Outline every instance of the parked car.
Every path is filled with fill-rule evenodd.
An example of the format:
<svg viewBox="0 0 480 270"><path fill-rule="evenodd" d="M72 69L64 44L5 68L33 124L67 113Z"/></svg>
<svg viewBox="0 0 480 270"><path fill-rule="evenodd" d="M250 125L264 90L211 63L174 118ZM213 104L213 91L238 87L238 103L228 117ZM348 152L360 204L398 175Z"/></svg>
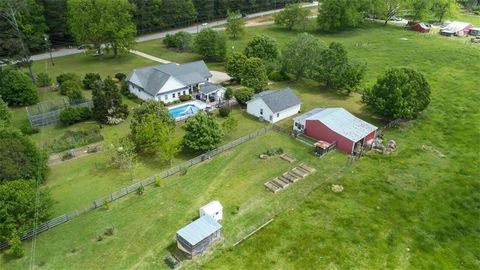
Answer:
<svg viewBox="0 0 480 270"><path fill-rule="evenodd" d="M478 37L471 38L471 42L474 43L480 43L480 36L476 36Z"/></svg>
<svg viewBox="0 0 480 270"><path fill-rule="evenodd" d="M104 55L104 52L100 50L97 50L93 55L94 57L98 57L99 56Z"/></svg>
<svg viewBox="0 0 480 270"><path fill-rule="evenodd" d="M88 47L84 44L79 44L77 47L78 50L86 49Z"/></svg>
<svg viewBox="0 0 480 270"><path fill-rule="evenodd" d="M209 24L207 23L202 23L201 26L207 26Z"/></svg>

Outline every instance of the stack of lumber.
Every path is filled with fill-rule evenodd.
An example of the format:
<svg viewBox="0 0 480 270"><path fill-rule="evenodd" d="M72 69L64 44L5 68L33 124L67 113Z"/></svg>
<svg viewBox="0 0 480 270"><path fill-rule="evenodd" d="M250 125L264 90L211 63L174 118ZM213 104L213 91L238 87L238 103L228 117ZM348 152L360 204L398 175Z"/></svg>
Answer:
<svg viewBox="0 0 480 270"><path fill-rule="evenodd" d="M295 160L296 159L286 154L281 154L279 157L284 160L290 163L293 163Z"/></svg>
<svg viewBox="0 0 480 270"><path fill-rule="evenodd" d="M285 173L280 176L273 179L263 184L266 188L274 193L276 193L286 188L290 185L304 178L316 170L308 165L302 164Z"/></svg>

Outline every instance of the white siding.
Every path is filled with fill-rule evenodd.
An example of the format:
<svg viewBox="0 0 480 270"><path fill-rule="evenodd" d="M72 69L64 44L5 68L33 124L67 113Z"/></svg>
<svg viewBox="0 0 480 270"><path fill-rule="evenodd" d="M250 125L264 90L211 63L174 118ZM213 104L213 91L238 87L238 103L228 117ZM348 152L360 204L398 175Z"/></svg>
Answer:
<svg viewBox="0 0 480 270"><path fill-rule="evenodd" d="M171 76L165 83L162 88L158 91L158 94L166 93L171 91L175 89L181 89L186 87L188 87L173 77Z"/></svg>
<svg viewBox="0 0 480 270"><path fill-rule="evenodd" d="M264 120L269 121L269 116L273 114L269 107L265 104L263 100L259 98L252 100L247 103L247 113L248 113L258 118L262 117ZM261 110L263 110L263 114L261 114Z"/></svg>
<svg viewBox="0 0 480 270"><path fill-rule="evenodd" d="M145 100L152 99L154 98L145 92L141 90L142 89L132 84L129 84L129 88L130 92L136 96L140 99Z"/></svg>
<svg viewBox="0 0 480 270"><path fill-rule="evenodd" d="M297 114L300 110L301 106L300 104L286 109L282 111L277 113L273 113L270 109L264 102L260 97L256 99L252 100L247 103L247 112L252 115L258 118L261 117L265 120L274 123ZM263 108L263 114L260 113Z"/></svg>

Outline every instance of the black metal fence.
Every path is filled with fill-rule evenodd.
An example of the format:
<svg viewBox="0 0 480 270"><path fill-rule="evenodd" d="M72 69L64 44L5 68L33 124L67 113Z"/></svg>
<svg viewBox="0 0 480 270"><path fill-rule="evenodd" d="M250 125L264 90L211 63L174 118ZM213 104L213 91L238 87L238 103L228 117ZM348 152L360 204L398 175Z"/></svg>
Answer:
<svg viewBox="0 0 480 270"><path fill-rule="evenodd" d="M128 186L122 188L102 198L95 200L89 205L83 208L70 213L64 214L41 224L35 228L28 231L20 237L22 241L62 224L84 213L91 211L100 207L107 203L117 200L133 192L137 192L138 187L152 185L156 180L158 176L164 179L181 171L233 148L250 140L264 134L273 129L273 125L270 125L219 147L218 148L203 154L160 173L154 175ZM8 243L0 243L0 250L9 247Z"/></svg>

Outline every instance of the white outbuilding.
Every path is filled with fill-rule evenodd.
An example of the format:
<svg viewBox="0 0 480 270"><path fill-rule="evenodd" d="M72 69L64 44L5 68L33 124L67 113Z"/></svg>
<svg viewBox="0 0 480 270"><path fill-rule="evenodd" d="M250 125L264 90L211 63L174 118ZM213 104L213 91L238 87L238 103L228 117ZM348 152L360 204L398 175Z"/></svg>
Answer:
<svg viewBox="0 0 480 270"><path fill-rule="evenodd" d="M199 213L200 217L207 215L211 217L216 221L218 221L222 220L223 216L223 207L219 201L218 200L214 200L199 209Z"/></svg>
<svg viewBox="0 0 480 270"><path fill-rule="evenodd" d="M286 88L281 90L267 91L262 92L254 96L251 100L247 102L247 112L252 115L258 118L269 122L274 123L294 115L298 113L301 108L301 104L300 100L293 92L290 88Z"/></svg>

